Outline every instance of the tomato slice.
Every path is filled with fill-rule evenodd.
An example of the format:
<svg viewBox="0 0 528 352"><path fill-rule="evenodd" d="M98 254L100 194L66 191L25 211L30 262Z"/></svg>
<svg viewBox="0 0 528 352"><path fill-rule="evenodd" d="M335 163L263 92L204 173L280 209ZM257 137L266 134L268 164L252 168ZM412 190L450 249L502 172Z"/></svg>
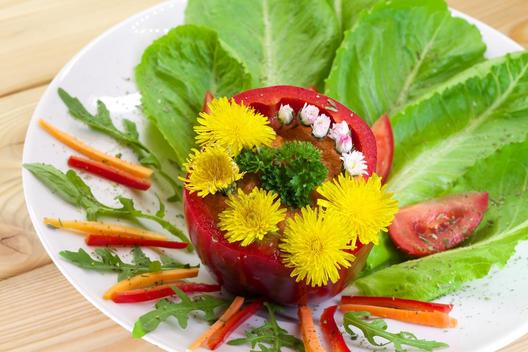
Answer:
<svg viewBox="0 0 528 352"><path fill-rule="evenodd" d="M393 133L389 117L385 114L374 123L372 127L372 131L375 137L377 149L377 156L376 173L385 181L389 175L392 166L394 151L394 142Z"/></svg>
<svg viewBox="0 0 528 352"><path fill-rule="evenodd" d="M488 206L488 192L469 192L440 198L402 208L397 214L389 229L389 234L396 247L413 257L421 257L447 250L456 246L471 236L481 221Z"/></svg>

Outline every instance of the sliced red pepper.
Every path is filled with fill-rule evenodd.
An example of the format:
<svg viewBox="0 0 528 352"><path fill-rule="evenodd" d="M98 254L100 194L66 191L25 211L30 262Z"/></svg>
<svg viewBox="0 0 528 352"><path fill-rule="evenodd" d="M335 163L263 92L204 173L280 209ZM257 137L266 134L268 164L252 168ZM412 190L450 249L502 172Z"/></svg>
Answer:
<svg viewBox="0 0 528 352"><path fill-rule="evenodd" d="M343 296L341 300L341 305L350 304L367 305L401 309L417 311L450 313L454 305L449 304L445 304L412 300L395 298L393 297L381 297L359 296Z"/></svg>
<svg viewBox="0 0 528 352"><path fill-rule="evenodd" d="M142 190L148 190L151 186L151 182L147 179L138 177L132 174L112 167L104 163L76 156L71 156L68 160L68 165L71 167L84 170L90 173L126 186L132 188Z"/></svg>
<svg viewBox="0 0 528 352"><path fill-rule="evenodd" d="M216 284L191 283L185 282L176 282L171 284L166 284L144 289L137 289L120 292L114 295L111 299L116 303L131 303L142 302L161 298L174 295L175 293L173 287L176 287L186 293L203 292L213 292L220 291L221 286Z"/></svg>
<svg viewBox="0 0 528 352"><path fill-rule="evenodd" d="M188 247L188 243L182 242L172 241L156 240L136 238L124 236L111 236L88 234L85 239L86 244L90 246L116 246L127 247L140 246L157 247L177 249L182 249Z"/></svg>
<svg viewBox="0 0 528 352"><path fill-rule="evenodd" d="M337 309L337 304L326 308L323 312L320 318L321 328L325 339L330 347L330 352L350 352L350 350L347 346L343 337L335 321L334 316Z"/></svg>
<svg viewBox="0 0 528 352"><path fill-rule="evenodd" d="M220 346L229 336L236 329L262 307L262 301L255 301L245 307L239 311L226 322L223 327L214 333L208 341L207 345L209 349L213 350Z"/></svg>

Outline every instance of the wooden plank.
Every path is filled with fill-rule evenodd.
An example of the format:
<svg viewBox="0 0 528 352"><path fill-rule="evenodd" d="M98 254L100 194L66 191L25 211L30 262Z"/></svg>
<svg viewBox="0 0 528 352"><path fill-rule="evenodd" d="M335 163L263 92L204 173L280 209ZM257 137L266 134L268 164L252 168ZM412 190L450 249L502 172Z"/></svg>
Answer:
<svg viewBox="0 0 528 352"><path fill-rule="evenodd" d="M49 263L50 260L33 230L23 196L21 175L21 160L24 140L29 120L35 107L43 92L46 87L39 87L0 99L0 218L0 279L19 274Z"/></svg>
<svg viewBox="0 0 528 352"><path fill-rule="evenodd" d="M91 40L113 25L142 10L159 3L161 0L89 0L79 1L57 0L1 0L0 5L0 36L2 44L0 48L0 72L2 72L2 80L0 86L0 97L5 95L49 82L53 77L68 60Z"/></svg>
<svg viewBox="0 0 528 352"><path fill-rule="evenodd" d="M107 318L87 301L70 285L52 263L32 271L0 282L0 327L0 351L22 352L27 351L142 351L146 352L161 351L156 347L144 341L131 338L130 333Z"/></svg>

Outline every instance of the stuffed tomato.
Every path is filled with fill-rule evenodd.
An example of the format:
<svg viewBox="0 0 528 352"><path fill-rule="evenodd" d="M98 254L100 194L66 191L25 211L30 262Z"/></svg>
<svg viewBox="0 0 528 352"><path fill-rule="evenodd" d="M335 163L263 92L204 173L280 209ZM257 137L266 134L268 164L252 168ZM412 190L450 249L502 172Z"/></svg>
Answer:
<svg viewBox="0 0 528 352"><path fill-rule="evenodd" d="M259 296L281 304L303 304L336 295L344 289L362 269L373 243L377 241L377 234L389 225L396 211L396 203L373 172L376 166L376 144L373 133L365 122L349 109L330 98L308 89L289 86L276 86L246 91L230 99L213 99L195 127L199 149L193 150L186 165L188 175L184 179L184 211L190 237L202 262L226 290L237 295Z"/></svg>

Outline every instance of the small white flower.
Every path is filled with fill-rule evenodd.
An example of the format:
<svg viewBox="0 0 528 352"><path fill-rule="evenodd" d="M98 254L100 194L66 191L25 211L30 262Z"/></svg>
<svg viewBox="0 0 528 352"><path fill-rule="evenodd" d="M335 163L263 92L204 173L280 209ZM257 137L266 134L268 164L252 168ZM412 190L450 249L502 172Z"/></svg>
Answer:
<svg viewBox="0 0 528 352"><path fill-rule="evenodd" d="M313 132L312 130L313 135L317 138L322 138L326 136L329 130L331 121L329 117L324 114L322 114L318 116L313 124Z"/></svg>
<svg viewBox="0 0 528 352"><path fill-rule="evenodd" d="M344 153L340 159L343 161L344 167L347 172L352 176L367 175L367 165L363 153L358 151L353 151L350 153Z"/></svg>
<svg viewBox="0 0 528 352"><path fill-rule="evenodd" d="M289 124L292 122L293 118L293 109L289 104L283 105L281 104L278 114L278 119L280 120L282 124Z"/></svg>
<svg viewBox="0 0 528 352"><path fill-rule="evenodd" d="M300 112L300 116L301 122L305 125L312 125L315 121L319 115L319 110L316 106L312 105L309 105L305 103L303 107Z"/></svg>
<svg viewBox="0 0 528 352"><path fill-rule="evenodd" d="M341 122L333 124L331 129L329 133L329 137L335 140L344 135L350 135L350 130L348 125L346 121L341 121Z"/></svg>
<svg viewBox="0 0 528 352"><path fill-rule="evenodd" d="M352 149L353 145L352 143L352 139L350 135L342 135L337 139L336 140L336 148L338 152L342 154L345 153L349 153Z"/></svg>

